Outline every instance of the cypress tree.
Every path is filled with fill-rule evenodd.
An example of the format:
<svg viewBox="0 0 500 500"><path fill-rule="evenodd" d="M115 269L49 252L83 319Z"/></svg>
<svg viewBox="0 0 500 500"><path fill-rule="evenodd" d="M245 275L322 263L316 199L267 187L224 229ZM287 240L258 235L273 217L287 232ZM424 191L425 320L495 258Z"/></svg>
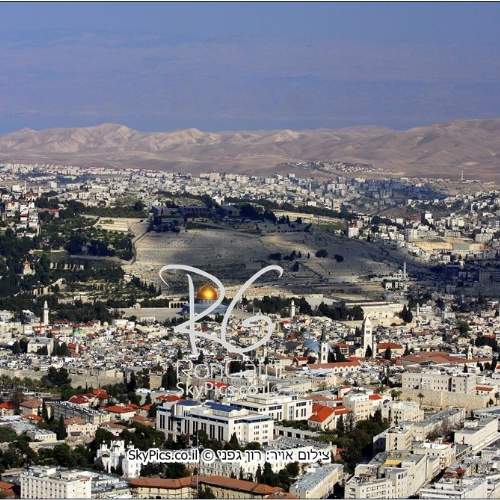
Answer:
<svg viewBox="0 0 500 500"><path fill-rule="evenodd" d="M67 435L64 423L64 419L62 415L61 414L59 421L57 429L57 440L64 440L67 436Z"/></svg>
<svg viewBox="0 0 500 500"><path fill-rule="evenodd" d="M46 405L45 400L42 400L42 415L41 415L43 419L47 422L49 418L48 415L48 411Z"/></svg>
<svg viewBox="0 0 500 500"><path fill-rule="evenodd" d="M256 471L256 475L255 478L257 483L262 483L262 470L260 464L259 464Z"/></svg>

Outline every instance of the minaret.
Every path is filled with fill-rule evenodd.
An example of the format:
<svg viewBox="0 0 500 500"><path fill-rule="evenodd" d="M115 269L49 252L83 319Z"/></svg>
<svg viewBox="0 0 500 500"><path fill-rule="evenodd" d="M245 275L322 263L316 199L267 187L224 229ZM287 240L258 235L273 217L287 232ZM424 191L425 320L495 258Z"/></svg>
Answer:
<svg viewBox="0 0 500 500"><path fill-rule="evenodd" d="M407 277L406 260L404 260L403 269L403 280L405 280L406 282Z"/></svg>
<svg viewBox="0 0 500 500"><path fill-rule="evenodd" d="M49 324L49 308L47 302L47 301L44 302L43 313L43 324L44 326L48 326Z"/></svg>
<svg viewBox="0 0 500 500"><path fill-rule="evenodd" d="M320 341L320 363L328 363L329 345L327 341L326 334L326 328L324 327L322 331L322 333Z"/></svg>
<svg viewBox="0 0 500 500"><path fill-rule="evenodd" d="M467 347L466 354L466 358L467 360L471 360L473 356L472 349L471 345L469 344Z"/></svg>
<svg viewBox="0 0 500 500"><path fill-rule="evenodd" d="M295 316L296 312L294 300L292 298L291 302L290 311L290 316L292 320Z"/></svg>
<svg viewBox="0 0 500 500"><path fill-rule="evenodd" d="M373 327L370 320L367 316L362 323L362 345L366 354L366 350L369 345L372 351L372 357L376 357L376 346L374 341L373 332Z"/></svg>

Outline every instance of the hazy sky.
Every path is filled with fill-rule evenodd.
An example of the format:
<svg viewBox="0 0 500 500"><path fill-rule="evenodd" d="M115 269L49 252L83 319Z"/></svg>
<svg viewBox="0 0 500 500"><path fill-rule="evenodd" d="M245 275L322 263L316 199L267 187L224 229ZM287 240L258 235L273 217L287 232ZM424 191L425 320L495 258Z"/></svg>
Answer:
<svg viewBox="0 0 500 500"><path fill-rule="evenodd" d="M402 129L454 119L500 118L500 3L304 2L175 3L95 2L0 2L0 134L26 127L37 129L94 125L106 122L119 123L141 131L163 131L192 127L207 131L286 128L291 129L335 128L372 123Z"/></svg>

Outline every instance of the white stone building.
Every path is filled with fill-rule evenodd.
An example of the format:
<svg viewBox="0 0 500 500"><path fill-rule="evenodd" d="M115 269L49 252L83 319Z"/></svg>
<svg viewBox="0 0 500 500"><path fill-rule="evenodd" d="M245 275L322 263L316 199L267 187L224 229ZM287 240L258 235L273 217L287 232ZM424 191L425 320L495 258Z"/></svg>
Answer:
<svg viewBox="0 0 500 500"><path fill-rule="evenodd" d="M209 438L228 442L234 433L239 442L258 442L262 444L268 444L273 440L274 422L270 415L262 414L242 408L208 401L203 404L199 404L192 400L185 400L175 403L165 403L157 409L157 430L164 432L168 439L175 441L182 434L194 435L200 430L206 432Z"/></svg>
<svg viewBox="0 0 500 500"><path fill-rule="evenodd" d="M97 451L96 462L100 462L104 468L109 473L111 473L113 468L115 472L121 467L123 473L123 477L128 478L132 478L139 477L143 462L137 459L129 459L127 455L127 451L135 448L132 446L125 446L124 440L116 439L111 442L110 447L104 442Z"/></svg>
<svg viewBox="0 0 500 500"><path fill-rule="evenodd" d="M55 468L36 467L28 470L22 473L20 478L21 494L21 498L58 498L62 499L79 498L91 498L91 478L82 474L78 474L78 471L62 471Z"/></svg>
<svg viewBox="0 0 500 500"><path fill-rule="evenodd" d="M382 405L381 410L382 418L387 419L390 424L395 425L402 422L415 422L423 420L424 416L424 411L420 409L420 405L418 403L410 401L387 401Z"/></svg>
<svg viewBox="0 0 500 500"><path fill-rule="evenodd" d="M356 467L354 476L345 484L345 498L407 498L415 493L428 481L439 472L439 459L433 456L416 454L406 451L394 451L377 455L367 464L361 464Z"/></svg>
<svg viewBox="0 0 500 500"><path fill-rule="evenodd" d="M230 405L240 408L244 408L250 411L271 416L274 420L307 420L312 414L313 401L299 396L295 394L289 394L285 395L264 393L260 394L249 395L241 399L231 401Z"/></svg>
<svg viewBox="0 0 500 500"><path fill-rule="evenodd" d="M35 441L44 442L57 442L57 436L54 432L44 429L36 429L32 430L26 431L26 435L30 438Z"/></svg>
<svg viewBox="0 0 500 500"><path fill-rule="evenodd" d="M455 432L455 443L469 445L472 447L472 451L476 451L489 444L500 437L500 433L498 431L498 420L494 417L489 417L478 420L466 421L465 420L463 428Z"/></svg>
<svg viewBox="0 0 500 500"><path fill-rule="evenodd" d="M459 480L453 479L442 480L419 490L419 498L426 499L463 499L467 498L471 499L488 498L488 482L487 478L475 477L467 477Z"/></svg>
<svg viewBox="0 0 500 500"><path fill-rule="evenodd" d="M290 493L300 498L326 498L334 491L334 486L342 480L343 476L343 466L339 464L330 464L319 466L310 466L305 472L295 483L290 486Z"/></svg>

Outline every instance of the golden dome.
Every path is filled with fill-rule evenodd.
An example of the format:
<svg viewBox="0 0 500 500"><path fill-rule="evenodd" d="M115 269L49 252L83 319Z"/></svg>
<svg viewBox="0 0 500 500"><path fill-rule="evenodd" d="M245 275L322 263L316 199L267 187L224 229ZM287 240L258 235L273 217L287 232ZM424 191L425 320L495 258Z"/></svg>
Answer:
<svg viewBox="0 0 500 500"><path fill-rule="evenodd" d="M196 295L196 299L201 300L217 300L218 296L217 292L212 286L208 285L204 285L198 290Z"/></svg>

